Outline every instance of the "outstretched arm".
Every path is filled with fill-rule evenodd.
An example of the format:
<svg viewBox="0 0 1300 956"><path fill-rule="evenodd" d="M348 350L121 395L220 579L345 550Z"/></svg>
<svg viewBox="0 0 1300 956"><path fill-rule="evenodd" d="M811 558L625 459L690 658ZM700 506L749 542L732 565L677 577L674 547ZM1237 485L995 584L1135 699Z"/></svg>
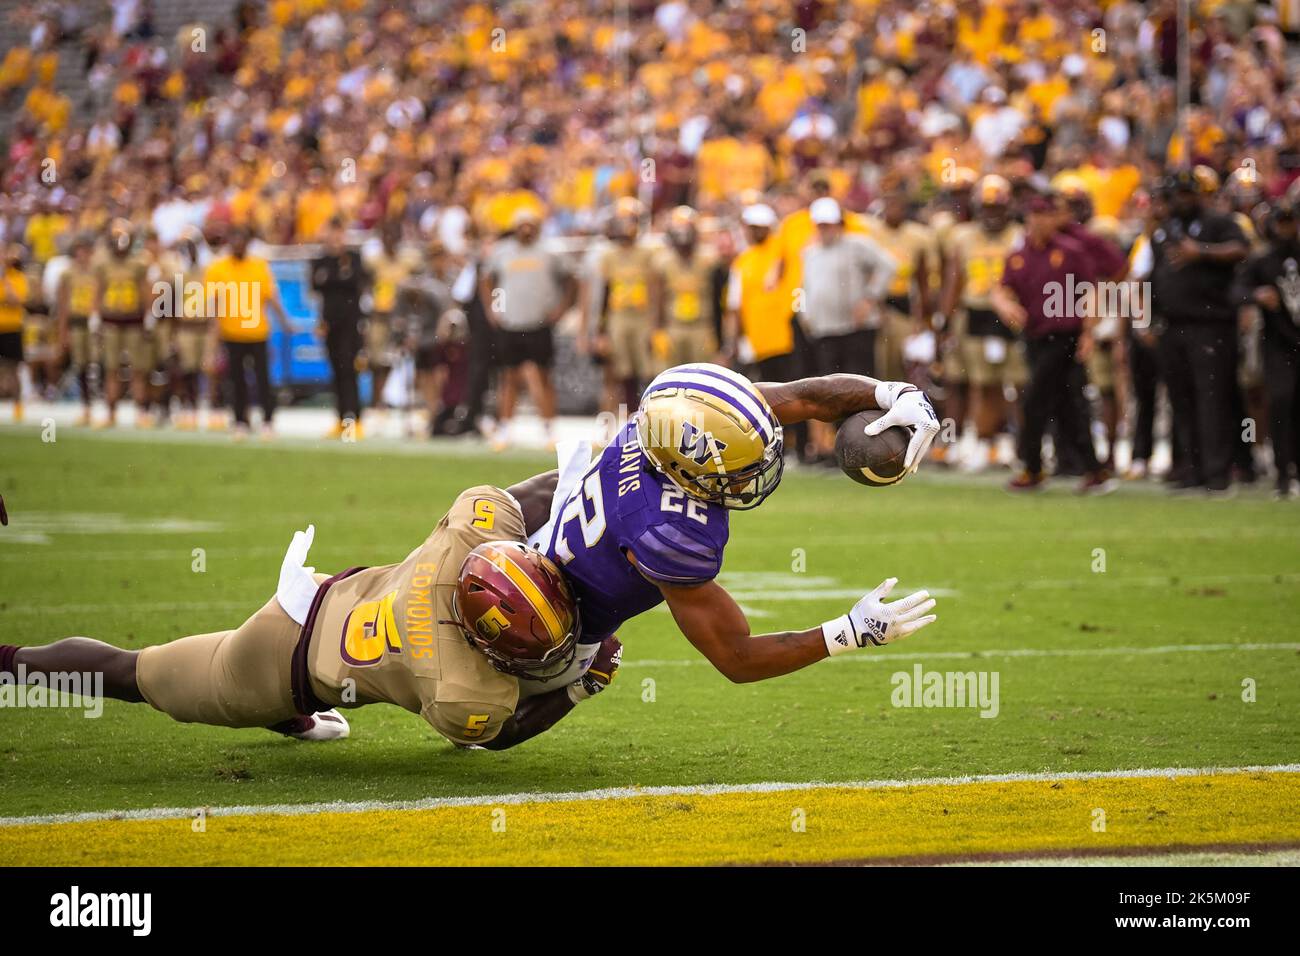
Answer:
<svg viewBox="0 0 1300 956"><path fill-rule="evenodd" d="M839 421L857 412L872 409L883 409L887 413L865 427L866 434L874 436L890 427L901 426L912 429L912 434L905 460L905 468L916 470L941 426L929 400L917 387L905 382L883 382L865 376L849 374L833 374L785 383L760 383L755 386L768 402L780 423L784 425L813 419L830 422Z"/></svg>
<svg viewBox="0 0 1300 956"><path fill-rule="evenodd" d="M808 630L780 632L751 636L748 620L733 598L716 581L694 586L658 585L683 635L727 678L736 683L747 683L788 674L829 656L870 645L879 646L907 636L937 619L929 612L936 603L924 590L887 604L882 601L897 581L891 578L861 599L848 614Z"/></svg>
<svg viewBox="0 0 1300 956"><path fill-rule="evenodd" d="M807 666L829 656L820 627L798 632L783 632L751 637L749 624L743 612L727 592L715 582L690 587L659 586L682 634L729 680L736 683L746 683L783 675Z"/></svg>
<svg viewBox="0 0 1300 956"><path fill-rule="evenodd" d="M811 420L834 422L860 411L878 408L876 393L877 380L866 376L851 374L834 374L825 376L801 379L785 383L756 383L756 387L768 402L780 423L784 425Z"/></svg>

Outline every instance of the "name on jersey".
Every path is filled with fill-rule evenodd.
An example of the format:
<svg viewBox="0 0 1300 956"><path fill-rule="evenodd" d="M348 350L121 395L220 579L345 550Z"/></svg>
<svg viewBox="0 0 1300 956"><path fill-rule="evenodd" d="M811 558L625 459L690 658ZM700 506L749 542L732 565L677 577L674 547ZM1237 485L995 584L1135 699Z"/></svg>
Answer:
<svg viewBox="0 0 1300 956"><path fill-rule="evenodd" d="M407 642L412 645L412 658L427 658L433 656L432 646L435 632L434 621L433 588L436 565L423 562L416 564L410 586L408 589L404 619Z"/></svg>
<svg viewBox="0 0 1300 956"><path fill-rule="evenodd" d="M618 497L622 497L629 493L640 489L641 475L642 471L641 450L637 441L633 439L626 443L621 450L618 471Z"/></svg>

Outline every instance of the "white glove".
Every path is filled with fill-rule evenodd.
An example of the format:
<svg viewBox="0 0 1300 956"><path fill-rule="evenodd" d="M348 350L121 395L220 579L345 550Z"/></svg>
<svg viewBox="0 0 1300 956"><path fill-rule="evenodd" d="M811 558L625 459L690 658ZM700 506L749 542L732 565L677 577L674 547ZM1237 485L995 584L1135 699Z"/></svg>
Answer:
<svg viewBox="0 0 1300 956"><path fill-rule="evenodd" d="M914 471L918 469L930 445L940 430L940 424L930 402L923 392L907 382L880 382L875 389L876 405L887 413L865 427L864 431L867 436L874 436L893 426L911 427L913 433L905 458L905 468Z"/></svg>
<svg viewBox="0 0 1300 956"><path fill-rule="evenodd" d="M890 603L884 603L883 599L897 583L897 578L889 578L857 602L849 613L822 625L823 636L830 656L870 645L881 646L903 638L936 620L936 615L926 613L935 607L935 602L924 589Z"/></svg>
<svg viewBox="0 0 1300 956"><path fill-rule="evenodd" d="M304 566L314 538L314 525L309 525L306 531L295 532L282 564L276 595L278 602L286 613L299 625L304 625L318 587L313 575L315 568Z"/></svg>

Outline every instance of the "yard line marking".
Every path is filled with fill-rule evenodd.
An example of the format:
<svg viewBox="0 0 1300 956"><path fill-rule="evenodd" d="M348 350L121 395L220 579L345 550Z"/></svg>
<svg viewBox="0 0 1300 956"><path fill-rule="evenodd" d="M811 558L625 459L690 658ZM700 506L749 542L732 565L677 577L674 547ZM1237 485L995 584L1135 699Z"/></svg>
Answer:
<svg viewBox="0 0 1300 956"><path fill-rule="evenodd" d="M252 805L203 808L207 816L297 816L321 813L358 813L399 810L426 810L453 807L619 800L659 796L700 796L836 789L870 790L942 787L1021 782L1081 781L1133 778L1176 778L1231 774L1300 773L1300 762L1291 764L1188 768L1184 767L1094 771L1026 772L924 778L857 781L765 782L744 784L681 785L603 788L584 791L534 792L454 797L439 797L402 801L371 801ZM192 808L152 808L10 817L0 817L0 827L129 820L190 819L197 810Z"/></svg>
<svg viewBox="0 0 1300 956"><path fill-rule="evenodd" d="M861 587L854 588L811 588L795 590L768 589L760 590L728 590L729 595L738 602L749 601L803 601L860 599L868 589ZM952 598L961 597L961 592L955 589L924 586L914 587L909 584L897 585L899 594L924 588L932 597Z"/></svg>
<svg viewBox="0 0 1300 956"><path fill-rule="evenodd" d="M994 592L1014 594L1016 589L1035 590L1075 589L1084 586L1189 587L1243 583L1259 583L1300 581L1300 572L1228 575L1174 576L1155 576L1101 581L1090 578L1033 580L966 585L961 589L922 585L933 597L949 599L962 597L963 591ZM861 597L865 591L860 588L814 588L799 590L770 589L759 591L734 590L728 592L739 602L781 601L786 602L806 602L824 600L841 600ZM121 602L108 604L27 605L10 608L0 614L42 615L61 612L97 613L122 609ZM131 610L173 611L235 609L248 606L248 602L228 601L224 602L179 602L130 604ZM7 560L30 561L30 556L12 555ZM178 553L164 552L170 560L180 560ZM651 610L666 612L668 607L661 603ZM760 612L754 616L771 616ZM282 553L283 549L277 548L274 553Z"/></svg>
<svg viewBox="0 0 1300 956"><path fill-rule="evenodd" d="M990 658L1029 658L1150 655L1228 651L1251 651L1300 650L1300 642L1277 642L1271 643L1250 642L1242 643L1163 645L1144 647L1042 648L996 649L972 651L861 654L855 655L841 655L826 659L832 662L870 663L879 661L928 660L960 660ZM703 665L710 663L704 658L678 659L631 659L622 662L622 668L637 667L679 667Z"/></svg>

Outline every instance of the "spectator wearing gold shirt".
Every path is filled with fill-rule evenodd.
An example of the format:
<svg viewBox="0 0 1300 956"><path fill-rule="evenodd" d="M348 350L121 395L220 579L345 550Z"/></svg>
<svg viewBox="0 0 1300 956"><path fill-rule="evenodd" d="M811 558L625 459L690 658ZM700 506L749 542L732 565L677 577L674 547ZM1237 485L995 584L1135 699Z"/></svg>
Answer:
<svg viewBox="0 0 1300 956"><path fill-rule="evenodd" d="M15 243L8 246L0 277L0 401L8 400L13 403L12 417L15 422L21 421L23 416L20 376L20 368L23 362L23 346L22 331L28 288L27 279L22 268L23 260L23 248Z"/></svg>

